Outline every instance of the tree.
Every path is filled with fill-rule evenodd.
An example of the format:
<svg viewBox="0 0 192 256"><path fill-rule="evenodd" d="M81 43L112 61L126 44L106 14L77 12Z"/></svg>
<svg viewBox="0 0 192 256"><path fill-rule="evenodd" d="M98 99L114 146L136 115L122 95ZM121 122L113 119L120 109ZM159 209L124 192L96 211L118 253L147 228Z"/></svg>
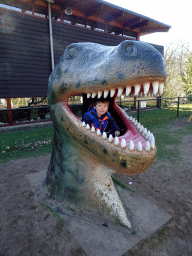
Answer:
<svg viewBox="0 0 192 256"><path fill-rule="evenodd" d="M185 92L187 96L192 95L192 52L191 52L187 55L187 59L185 65L185 70L184 74L182 78L183 83L184 81L185 87Z"/></svg>
<svg viewBox="0 0 192 256"><path fill-rule="evenodd" d="M179 41L177 42L173 42L166 48L164 56L167 73L167 78L165 84L164 90L163 97L169 98L170 97L184 96L186 92L185 91L185 84L182 78L182 77L184 73L185 63L186 57L189 52L189 46L185 42Z"/></svg>

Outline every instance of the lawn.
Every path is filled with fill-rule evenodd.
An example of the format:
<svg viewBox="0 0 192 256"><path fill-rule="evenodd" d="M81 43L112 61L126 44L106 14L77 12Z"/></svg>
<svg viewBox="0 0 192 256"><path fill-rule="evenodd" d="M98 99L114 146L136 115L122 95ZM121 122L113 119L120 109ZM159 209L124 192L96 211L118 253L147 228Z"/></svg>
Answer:
<svg viewBox="0 0 192 256"><path fill-rule="evenodd" d="M1 140L0 149L0 163L2 162L33 156L51 153L52 149L53 127L43 127L30 130L12 131L8 133L4 133L0 134L0 142ZM171 121L178 119L176 116L176 108L172 107L161 109L154 109L140 112L140 123L142 124L154 134L156 139L156 144L158 148L158 153L157 157L163 158L167 154L167 150L162 148L162 145L166 145L170 143L175 144L179 143L178 136L174 137L174 134L169 134L167 126L168 127ZM187 115L188 117L192 112L192 104L186 104L180 106L179 118ZM177 155L177 152L173 150L171 154L173 157ZM134 112L131 115L136 118L138 113ZM187 127L191 131L191 125ZM179 130L179 134L183 133Z"/></svg>
<svg viewBox="0 0 192 256"><path fill-rule="evenodd" d="M51 153L52 149L53 127L41 127L43 128L38 128L29 130L13 131L6 133L4 133L0 134L0 142L1 140L0 149L0 162L3 162L13 160L20 158L30 157L43 154Z"/></svg>
<svg viewBox="0 0 192 256"><path fill-rule="evenodd" d="M169 119L182 118L186 116L190 116L192 113L192 104L187 104L183 105L180 105L179 109L178 118L177 115L177 106L173 106L165 108L159 108L151 109L141 110L139 114L139 120L142 124L158 122L164 120ZM136 118L137 118L137 114L136 112L132 112L131 115Z"/></svg>

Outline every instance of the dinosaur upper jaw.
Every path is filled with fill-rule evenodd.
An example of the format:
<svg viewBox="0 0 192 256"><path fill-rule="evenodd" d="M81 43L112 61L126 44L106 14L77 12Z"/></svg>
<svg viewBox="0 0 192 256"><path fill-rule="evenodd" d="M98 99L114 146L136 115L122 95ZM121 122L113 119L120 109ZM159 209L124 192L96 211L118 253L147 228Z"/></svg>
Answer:
<svg viewBox="0 0 192 256"><path fill-rule="evenodd" d="M146 82L141 85L129 86L124 88L120 87L95 91L86 93L88 98L100 98L102 94L104 98L110 96L113 100L113 110L123 122L126 128L125 132L122 136L114 138L111 136L107 137L105 133L101 134L98 130L96 131L84 123L82 123L80 119L72 113L66 101L60 101L55 104L54 109L54 117L59 128L57 129L62 129L62 132L69 134L74 139L78 142L77 145L82 146L93 153L97 157L107 166L119 172L127 174L137 174L142 172L152 164L156 154L156 149L154 136L136 120L126 114L125 111L118 107L115 101L116 96L120 96L123 92L127 97L131 92L135 95L142 91L145 96L150 91L157 95L161 95L163 91L163 80L158 81L157 79L152 82Z"/></svg>

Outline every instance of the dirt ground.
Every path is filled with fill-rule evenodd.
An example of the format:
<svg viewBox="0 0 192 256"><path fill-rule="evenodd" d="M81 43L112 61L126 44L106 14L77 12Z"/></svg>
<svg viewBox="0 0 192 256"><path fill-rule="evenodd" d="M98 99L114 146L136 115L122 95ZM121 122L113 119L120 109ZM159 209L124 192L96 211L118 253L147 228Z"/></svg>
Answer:
<svg viewBox="0 0 192 256"><path fill-rule="evenodd" d="M58 256L62 255L67 256L82 256L86 255L82 248L81 248L67 230L64 223L57 218L46 208L37 202L32 188L26 176L28 174L34 173L48 166L50 155L46 155L4 163L0 165L0 175L1 173L0 185L0 256L21 256L25 255L35 256L39 255L54 256ZM166 225L149 237L141 242L124 255L127 256L131 255L148 256L188 256L192 255L192 134L184 136L182 143L179 148L182 159L181 163L175 162L171 162L165 159L163 162L156 159L152 165L143 173L139 175L133 176L115 175L124 183L128 184L132 181L132 187L142 197L156 204L173 217ZM172 122L170 130L186 125L187 119L180 119Z"/></svg>

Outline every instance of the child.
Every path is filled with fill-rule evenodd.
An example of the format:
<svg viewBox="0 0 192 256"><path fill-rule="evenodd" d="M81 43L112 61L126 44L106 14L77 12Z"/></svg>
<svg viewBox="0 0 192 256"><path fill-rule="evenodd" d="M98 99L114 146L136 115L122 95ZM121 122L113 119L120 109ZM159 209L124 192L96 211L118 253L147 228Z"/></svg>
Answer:
<svg viewBox="0 0 192 256"><path fill-rule="evenodd" d="M95 127L95 129L100 129L101 132L105 131L106 133L111 134L114 136L112 137L119 136L120 134L120 129L116 124L114 120L111 116L111 115L108 111L109 105L109 101L105 100L100 100L100 99L94 103L93 106L91 105L88 110L83 116L82 121L86 122L85 123Z"/></svg>

